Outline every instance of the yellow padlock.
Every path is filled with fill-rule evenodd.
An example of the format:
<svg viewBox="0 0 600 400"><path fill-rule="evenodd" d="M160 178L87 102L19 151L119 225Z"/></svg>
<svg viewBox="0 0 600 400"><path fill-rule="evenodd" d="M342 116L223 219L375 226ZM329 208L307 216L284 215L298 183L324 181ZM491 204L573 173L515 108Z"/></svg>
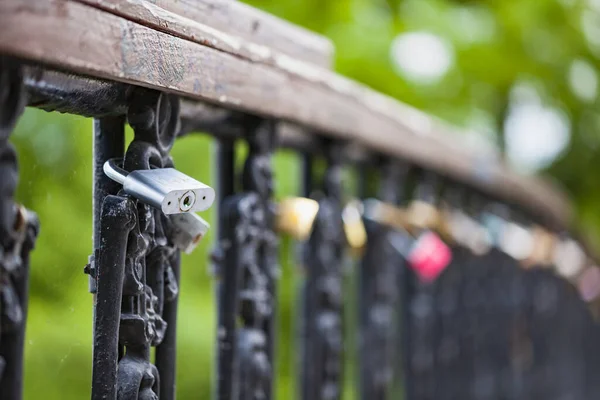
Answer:
<svg viewBox="0 0 600 400"><path fill-rule="evenodd" d="M553 250L557 239L553 234L538 226L534 226L531 230L533 237L533 247L529 258L522 263L526 266L524 267L543 266L548 266L552 265Z"/></svg>
<svg viewBox="0 0 600 400"><path fill-rule="evenodd" d="M408 220L411 227L418 230L429 229L434 229L438 226L440 218L439 211L433 204L419 200L413 200L408 209Z"/></svg>
<svg viewBox="0 0 600 400"><path fill-rule="evenodd" d="M300 197L290 197L280 201L277 208L276 229L280 232L288 234L298 240L306 240L311 234L314 222L319 209L319 203L312 199ZM350 247L354 250L359 250L365 247L366 239L366 231L363 224L360 209L360 202L355 201L350 203L343 209L342 216L345 236Z"/></svg>
<svg viewBox="0 0 600 400"><path fill-rule="evenodd" d="M367 241L367 235L362 216L362 203L356 200L348 203L345 207L342 213L342 217L345 235L352 252L359 253L364 249Z"/></svg>
<svg viewBox="0 0 600 400"><path fill-rule="evenodd" d="M277 208L276 229L280 232L288 234L298 240L306 240L312 231L314 222L319 209L319 203L312 199L301 197L289 197L280 201Z"/></svg>
<svg viewBox="0 0 600 400"><path fill-rule="evenodd" d="M456 242L453 233L452 223L453 219L453 211L451 207L447 204L443 204L440 209L438 218L437 225L434 230L437 231L440 236L446 243L451 244L455 244Z"/></svg>

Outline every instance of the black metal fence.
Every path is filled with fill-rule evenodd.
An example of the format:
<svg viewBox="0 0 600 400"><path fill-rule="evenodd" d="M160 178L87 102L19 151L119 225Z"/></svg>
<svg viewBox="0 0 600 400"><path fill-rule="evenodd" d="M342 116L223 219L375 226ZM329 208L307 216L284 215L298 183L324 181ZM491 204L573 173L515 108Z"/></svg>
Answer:
<svg viewBox="0 0 600 400"><path fill-rule="evenodd" d="M36 69L3 55L0 68L0 400L22 398L23 346L27 312L28 260L40 226L34 213L13 203L18 177L17 157L8 139L25 105L94 117L94 250L85 269L94 299L93 373L91 399L174 399L180 251L177 223L159 209L137 199L103 173L105 161L119 157L126 172L174 167L170 151L178 137L202 129L216 137L218 239L212 257L218 290L217 350L215 399L272 399L278 368L275 364L279 235L291 233L301 239L304 282L298 300L299 399L341 399L344 378L356 382L356 394L362 399L591 399L600 397L600 384L595 375L600 369L600 328L591 309L599 293L589 276L596 268L569 234L522 210L518 204L507 204L462 183L383 154L375 154L358 164L346 151L345 142L315 135L311 139L312 153L282 137L275 119L233 111L183 114L180 97L149 89L52 72L36 76ZM282 146L300 148L304 162L301 197L277 203L273 197L273 185L286 171L273 171L271 157ZM344 266L348 253L356 258L357 291L348 299L344 285ZM359 167L358 190L350 203L343 188L342 169ZM345 338L345 318L348 312L356 314L357 346L349 347ZM235 170L235 141L246 141L249 151L242 171ZM357 355L359 362L356 377L344 377L344 364ZM126 121L133 129L135 138L125 150L124 130Z"/></svg>

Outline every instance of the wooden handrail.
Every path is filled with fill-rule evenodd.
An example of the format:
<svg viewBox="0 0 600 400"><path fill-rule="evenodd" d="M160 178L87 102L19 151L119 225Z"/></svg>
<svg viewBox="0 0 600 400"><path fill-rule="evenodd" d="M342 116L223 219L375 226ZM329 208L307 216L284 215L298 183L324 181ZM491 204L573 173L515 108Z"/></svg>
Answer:
<svg viewBox="0 0 600 400"><path fill-rule="evenodd" d="M569 226L571 215L568 203L561 193L539 179L522 177L511 172L493 153L483 149L466 149L457 142L458 133L439 121L357 83L308 62L311 58L299 59L182 16L146 2L119 0L3 0L0 4L0 52L75 73L153 88L178 94L184 97L294 123L318 133L362 146L377 153L397 157L471 186L504 201L516 204L558 230ZM270 39L269 45L287 40L283 37ZM149 12L141 14L140 6Z"/></svg>
<svg viewBox="0 0 600 400"><path fill-rule="evenodd" d="M228 0L183 0L179 1L163 0L155 0L151 2L144 0L77 0L82 3L120 15L146 26L153 26L159 30L176 33L195 41L200 41L207 46L244 56L249 56L248 47L257 56L261 58L267 57L271 49L299 60L325 68L330 68L333 60L334 47L329 39L306 30L239 2Z"/></svg>
<svg viewBox="0 0 600 400"><path fill-rule="evenodd" d="M333 62L334 48L332 42L328 39L240 2L228 0L149 0L80 0L81 2L125 16L144 25L157 23L166 31L173 31L175 27L183 27L191 32L196 29L202 31L198 37L206 37L206 46L214 46L227 45L223 41L229 41L236 47L235 41L231 41L231 36L243 39L244 43L252 43L253 47L263 46L302 61L326 68L330 68ZM230 36L225 39L224 34Z"/></svg>

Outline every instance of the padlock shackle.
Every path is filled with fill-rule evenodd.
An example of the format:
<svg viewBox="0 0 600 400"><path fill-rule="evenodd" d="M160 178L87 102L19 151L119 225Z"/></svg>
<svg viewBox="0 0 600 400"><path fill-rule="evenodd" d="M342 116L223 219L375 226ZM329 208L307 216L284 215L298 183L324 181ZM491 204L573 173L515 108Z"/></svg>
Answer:
<svg viewBox="0 0 600 400"><path fill-rule="evenodd" d="M103 166L103 170L107 177L123 185L126 178L130 173L118 166L116 161L121 159L110 159L105 162Z"/></svg>

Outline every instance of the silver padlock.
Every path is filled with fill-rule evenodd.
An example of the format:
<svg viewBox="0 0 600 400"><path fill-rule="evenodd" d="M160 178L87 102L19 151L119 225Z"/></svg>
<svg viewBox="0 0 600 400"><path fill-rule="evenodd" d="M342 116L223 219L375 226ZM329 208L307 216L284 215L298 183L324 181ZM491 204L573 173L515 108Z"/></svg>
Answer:
<svg viewBox="0 0 600 400"><path fill-rule="evenodd" d="M117 165L117 160L113 159L105 162L103 166L104 173L113 180L123 185L124 191L144 203L160 209L165 214L176 214L203 211L211 207L215 198L215 193L214 189L172 168L166 168L143 170L137 170L130 172L125 171Z"/></svg>
<svg viewBox="0 0 600 400"><path fill-rule="evenodd" d="M172 238L173 242L177 248L183 251L187 254L190 254L196 247L208 231L210 227L210 224L195 213L172 214L169 217L174 226L174 230Z"/></svg>

